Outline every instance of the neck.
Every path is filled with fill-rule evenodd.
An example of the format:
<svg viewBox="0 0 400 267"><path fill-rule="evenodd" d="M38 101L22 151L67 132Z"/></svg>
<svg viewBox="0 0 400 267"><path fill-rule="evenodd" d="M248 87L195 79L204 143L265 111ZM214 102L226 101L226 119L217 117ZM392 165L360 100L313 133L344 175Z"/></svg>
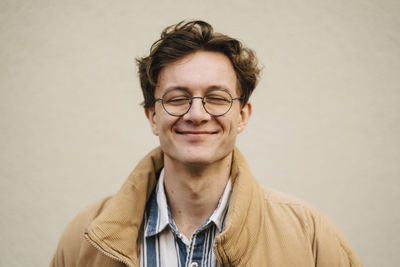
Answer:
<svg viewBox="0 0 400 267"><path fill-rule="evenodd" d="M164 159L164 185L170 209L175 223L178 228L186 237L190 238L193 233L212 213L216 208L225 188L230 176L232 152L229 155L218 161L208 165L198 165L178 163L166 155Z"/></svg>

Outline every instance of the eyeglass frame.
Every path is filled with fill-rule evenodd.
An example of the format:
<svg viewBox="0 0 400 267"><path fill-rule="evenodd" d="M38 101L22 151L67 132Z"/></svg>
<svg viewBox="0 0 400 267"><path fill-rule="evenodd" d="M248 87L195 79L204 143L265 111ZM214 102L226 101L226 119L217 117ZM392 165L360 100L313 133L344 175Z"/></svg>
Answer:
<svg viewBox="0 0 400 267"><path fill-rule="evenodd" d="M161 100L162 108L163 106L164 111L168 114L175 117L181 117L188 113L192 107L193 99L201 99L202 105L205 111L210 115L214 117L219 117L224 115L228 113L232 107L234 99L235 100L242 100L242 97L232 97L232 96L229 91L222 89L216 89L212 91L221 91L225 92L229 95L231 99L229 109L228 107L227 111L222 114L218 115L211 114L207 109L205 106L206 103L204 99L205 97L206 99L207 95L203 96L190 96L190 95L186 90L182 90L182 89L177 88L168 91L164 93L162 97L158 98L155 99L153 103L155 104L156 102ZM164 97L165 95L174 90L180 90L186 92L188 96L189 104L187 111L180 115L175 115L168 112L164 105Z"/></svg>

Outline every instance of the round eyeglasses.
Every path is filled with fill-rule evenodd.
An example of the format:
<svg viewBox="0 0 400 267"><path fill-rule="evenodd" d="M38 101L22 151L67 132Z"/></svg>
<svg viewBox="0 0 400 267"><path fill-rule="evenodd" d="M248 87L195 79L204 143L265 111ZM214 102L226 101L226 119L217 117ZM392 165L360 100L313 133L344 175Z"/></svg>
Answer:
<svg viewBox="0 0 400 267"><path fill-rule="evenodd" d="M217 89L210 91L203 97L197 96L192 96L186 91L182 89L174 89L166 92L161 98L157 98L154 102L161 101L162 105L164 109L169 115L179 117L185 115L190 109L193 103L193 99L201 99L203 107L207 113L215 117L221 116L227 113L231 108L234 100L241 100L240 96L234 99L228 91Z"/></svg>

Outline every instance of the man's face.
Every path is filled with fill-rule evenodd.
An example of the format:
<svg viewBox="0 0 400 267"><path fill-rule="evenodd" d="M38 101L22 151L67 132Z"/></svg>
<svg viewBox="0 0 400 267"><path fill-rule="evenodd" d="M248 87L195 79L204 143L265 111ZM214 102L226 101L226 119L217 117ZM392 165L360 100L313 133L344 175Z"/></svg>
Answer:
<svg viewBox="0 0 400 267"><path fill-rule="evenodd" d="M167 158L186 164L210 164L230 155L234 147L237 134L243 130L251 113L250 103L241 108L240 101L233 101L230 111L222 116L214 117L206 112L200 99L193 99L192 106L186 114L180 117L171 116L163 109L161 101L157 101L154 108L146 109L146 115L151 125L153 133L159 137L161 147ZM169 64L162 69L158 78L158 82L155 92L155 99L163 96L165 92L174 89L182 89L186 91L192 96L204 96L211 91L217 89L227 90L233 98L238 97L238 83L234 69L229 59L223 53L200 51L184 57L173 63Z"/></svg>

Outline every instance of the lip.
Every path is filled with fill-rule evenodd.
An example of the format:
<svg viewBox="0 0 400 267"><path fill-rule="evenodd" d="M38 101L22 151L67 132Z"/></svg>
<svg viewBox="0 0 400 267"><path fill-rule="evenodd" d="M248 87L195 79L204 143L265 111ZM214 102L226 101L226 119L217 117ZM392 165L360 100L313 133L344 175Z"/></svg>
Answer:
<svg viewBox="0 0 400 267"><path fill-rule="evenodd" d="M212 135L217 133L217 131L201 131L185 130L176 130L174 131L178 134L185 135Z"/></svg>

